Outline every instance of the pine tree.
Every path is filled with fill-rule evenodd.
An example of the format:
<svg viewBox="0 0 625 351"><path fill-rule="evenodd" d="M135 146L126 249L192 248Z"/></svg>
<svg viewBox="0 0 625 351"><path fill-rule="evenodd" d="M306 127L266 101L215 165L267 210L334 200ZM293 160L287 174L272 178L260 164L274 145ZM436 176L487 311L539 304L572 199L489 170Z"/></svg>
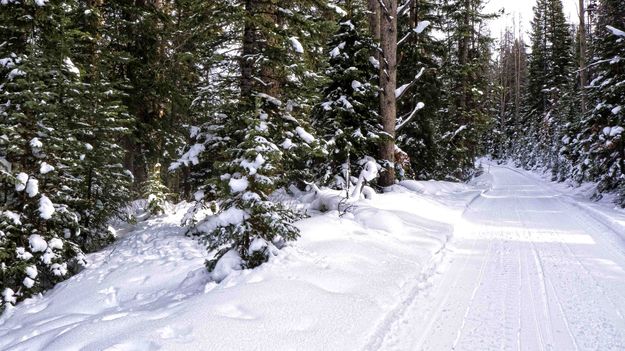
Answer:
<svg viewBox="0 0 625 351"><path fill-rule="evenodd" d="M68 180L73 177L72 170L79 144L75 137L67 133L76 116L66 106L83 91L79 71L70 58L70 43L64 32L68 22L66 9L76 4L69 1L51 1L46 3L29 2L1 4L0 16L7 25L2 27L2 37L7 39L0 48L3 66L0 86L2 129L0 145L2 160L0 184L1 189L0 240L0 288L4 296L0 306L20 300L51 287L77 269L83 261L80 248L69 239L78 232L80 217L73 207L68 206Z"/></svg>
<svg viewBox="0 0 625 351"><path fill-rule="evenodd" d="M160 163L156 163L150 170L147 181L144 183L142 191L143 195L147 202L147 206L146 208L149 213L153 215L162 215L165 211L165 207L169 190L162 182L161 169Z"/></svg>
<svg viewBox="0 0 625 351"><path fill-rule="evenodd" d="M447 41L448 51L446 55L448 62L443 73L445 82L446 102L444 119L445 123L441 142L447 143L445 159L448 168L446 172L450 179L466 179L473 174L475 159L482 150L479 150L481 136L484 132L489 121L490 112L488 103L482 103L488 101L491 90L488 80L483 78L487 76L491 68L490 59L491 38L485 31L486 20L495 15L482 13L484 3L480 0L450 0L445 2L443 9L448 21L444 26L448 37Z"/></svg>
<svg viewBox="0 0 625 351"><path fill-rule="evenodd" d="M431 179L443 176L444 161L441 154L445 145L440 145L436 142L440 137L441 111L444 106L442 95L443 86L440 79L441 65L444 59L445 50L444 41L431 33L442 28L442 20L439 9L440 0L420 0L410 2L410 6L404 8L405 15L399 17L398 22L399 31L401 38L398 45L398 75L399 79L398 86L405 87L398 99L398 122L402 127L397 136L397 145L409 155L410 166L409 173L413 173L418 179ZM410 121L406 121L410 116L414 116ZM415 112L417 106L422 108ZM415 79L418 74L419 78Z"/></svg>
<svg viewBox="0 0 625 351"><path fill-rule="evenodd" d="M508 27L502 39L498 64L496 68L495 79L498 85L498 97L496 107L496 116L494 124L494 134L491 139L492 143L490 153L496 159L504 159L513 158L519 145L515 140L524 126L520 124L521 98L525 93L527 74L527 55L522 38L517 38L515 33Z"/></svg>
<svg viewBox="0 0 625 351"><path fill-rule="evenodd" d="M521 142L527 148L520 150L522 164L528 167L541 166L551 168L557 173L559 155L558 144L564 135L561 128L569 122L564 108L561 104L560 98L572 93L572 37L569 27L566 23L561 0L539 0L534 9L534 19L532 23L532 53L530 57L528 92L526 103L525 123L526 127Z"/></svg>
<svg viewBox="0 0 625 351"><path fill-rule="evenodd" d="M588 88L589 94L589 110L580 124L580 133L575 141L574 148L578 161L576 165L575 174L576 179L581 180L599 181L598 192L617 190L621 196L619 200L621 205L625 204L624 187L622 179L625 168L625 145L622 140L622 136L625 113L623 103L625 99L625 89L622 83L625 79L625 60L621 57L625 49L625 5L622 1L604 0L599 3L594 46L595 58L592 64L594 76Z"/></svg>
<svg viewBox="0 0 625 351"><path fill-rule="evenodd" d="M321 33L325 26L323 11L328 10L323 2L304 0L279 4L247 0L232 10L244 26L233 25L231 37L242 42L241 56L237 58L241 75L236 85L224 87L231 92L239 92L239 97L231 95L229 101L220 103L220 110L210 116L208 121L195 133L197 141L174 166L191 163L200 164L200 159L209 159L214 168L213 175L195 195L197 203L186 222L191 224L191 232L198 235L206 244L209 251L215 251L214 258L206 263L209 270L217 272L214 278L218 279L220 257L236 255L240 260L239 268L251 268L263 263L285 242L297 238L299 230L291 224L298 215L271 197L279 188L312 179L314 174L311 168L313 156L323 152L320 143L309 132L308 116L314 100L318 77L314 69L323 65L318 58L323 50ZM192 217L202 208L210 208L216 214L203 220ZM208 156L209 150L217 153Z"/></svg>
<svg viewBox="0 0 625 351"><path fill-rule="evenodd" d="M312 112L314 130L326 141L327 154L318 165L320 172L319 179L322 184L341 189L350 189L351 177L357 176L365 162L377 159L379 135L381 128L378 112L378 86L377 67L372 62L372 54L376 49L376 45L366 32L365 11L358 3L343 7L347 13L339 22L339 29L327 44L329 52L329 66L325 73L328 83L324 90L324 99Z"/></svg>

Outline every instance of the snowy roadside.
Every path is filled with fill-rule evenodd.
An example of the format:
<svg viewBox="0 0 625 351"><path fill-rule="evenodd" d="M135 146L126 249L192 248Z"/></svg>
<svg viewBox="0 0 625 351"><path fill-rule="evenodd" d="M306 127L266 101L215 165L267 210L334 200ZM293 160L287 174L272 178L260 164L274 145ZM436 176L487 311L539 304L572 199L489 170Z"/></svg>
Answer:
<svg viewBox="0 0 625 351"><path fill-rule="evenodd" d="M85 270L42 296L27 300L0 316L0 350L186 350L190 349L207 350L347 350L362 349L375 340L377 330L394 311L412 294L426 287L444 256L446 244L453 234L453 227L467 206L480 192L478 187L442 182L420 182L408 181L392 188L391 192L360 201L348 212L341 215L336 211L320 213L296 223L301 230L300 240L286 248L268 263L253 270L235 271L218 284L211 282L203 264L206 257L204 250L194 239L187 238L179 224L186 208L178 207L174 214L142 222L132 228L111 248L88 256L90 264Z"/></svg>

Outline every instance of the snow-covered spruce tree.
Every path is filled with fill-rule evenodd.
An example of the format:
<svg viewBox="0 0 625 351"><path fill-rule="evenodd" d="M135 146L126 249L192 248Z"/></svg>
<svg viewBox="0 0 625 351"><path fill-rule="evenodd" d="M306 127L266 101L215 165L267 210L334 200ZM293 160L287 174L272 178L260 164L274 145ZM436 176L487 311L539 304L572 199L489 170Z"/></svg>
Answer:
<svg viewBox="0 0 625 351"><path fill-rule="evenodd" d="M359 3L352 3L350 8L344 7L348 14L339 21L339 31L332 36L327 45L329 52L329 67L325 73L328 83L324 90L324 100L312 111L312 118L316 133L325 140L328 153L327 157L322 158L316 167L320 173L318 179L322 184L341 189L349 189L352 178L357 177L365 162L377 159L379 133L381 129L378 111L378 68L372 62L372 53L376 50L376 46L370 36L366 33L365 10Z"/></svg>
<svg viewBox="0 0 625 351"><path fill-rule="evenodd" d="M163 183L161 176L161 167L160 163L156 163L150 170L148 175L148 179L144 182L142 192L142 197L146 199L147 203L147 211L153 215L159 215L164 213L167 197L169 190Z"/></svg>
<svg viewBox="0 0 625 351"><path fill-rule="evenodd" d="M442 75L444 81L445 105L441 134L443 132L440 142L449 145L445 148L446 172L448 178L455 180L466 179L474 173L474 160L480 153L481 138L490 120L490 82L486 78L491 68L491 39L486 30L486 21L495 15L483 13L484 0L454 0L445 2L442 10L447 20L444 26L448 38L446 43L448 48L446 55L447 63L443 68Z"/></svg>
<svg viewBox="0 0 625 351"><path fill-rule="evenodd" d="M66 2L60 1L38 2L27 1L0 4L1 34L4 41L0 47L0 61L2 65L0 72L0 121L2 128L0 139L0 277L1 307L50 288L57 282L64 279L82 263L81 249L68 239L79 229L79 215L66 202L67 178L71 176L71 152L81 147L73 135L67 133L76 116L68 116L65 106L73 94L82 90L78 70L69 57L68 47L70 46L63 30L67 22Z"/></svg>
<svg viewBox="0 0 625 351"><path fill-rule="evenodd" d="M572 69L573 65L572 56L572 36L565 19L561 0L538 0L534 8L534 18L532 22L532 51L529 62L529 72L528 93L525 100L524 129L520 142L525 147L519 150L519 155L522 165L529 168L537 166L546 167L553 167L558 157L558 150L556 143L564 137L560 133L561 127L567 124L565 110L559 102L561 97L571 93L573 82Z"/></svg>
<svg viewBox="0 0 625 351"><path fill-rule="evenodd" d="M223 173L215 182L217 193L223 200L220 202L221 212L197 226L197 230L201 233L201 240L205 242L209 251L220 250L212 261L207 262L208 270L214 270L219 259L229 251L234 250L241 259L241 267L252 268L264 262L274 253L275 245L281 246L283 241L289 241L298 238L298 230L290 224L298 217L292 209L270 199L270 195L287 182L284 178L284 149L273 141L272 134L277 132L276 126L284 114L284 106L280 101L267 95L259 94L258 109L233 118L226 124L225 131L239 142L227 151L228 157L225 161L216 163L217 169Z"/></svg>
<svg viewBox="0 0 625 351"><path fill-rule="evenodd" d="M621 196L619 200L621 205L625 205L625 183L623 179L625 172L625 144L623 137L625 122L625 67L625 59L623 55L625 51L625 3L617 0L603 0L599 4L594 46L595 58L592 64L594 72L589 88L589 111L580 124L581 131L574 144L575 153L579 157L575 171L575 179L580 180L599 181L599 192L617 190Z"/></svg>
<svg viewBox="0 0 625 351"><path fill-rule="evenodd" d="M409 155L410 167L416 178L423 179L439 178L443 176L444 160L441 154L446 146L437 142L440 137L441 112L444 107L444 100L442 96L442 82L439 76L441 64L444 60L445 48L443 40L431 33L436 30L441 30L440 0L422 0L406 2L406 6L402 7L402 14L398 19L399 42L398 47L398 85L402 92L397 101L398 119L401 123L413 116L409 123L405 123L397 136L397 145ZM422 110L415 111L416 106L422 106ZM420 73L419 79L414 78Z"/></svg>
<svg viewBox="0 0 625 351"><path fill-rule="evenodd" d="M91 252L99 249L113 240L114 236L108 225L113 216L124 218L122 210L131 197L132 174L122 165L124 158L124 150L120 144L123 137L129 134L132 121L123 102L124 95L120 92L125 82L116 77L115 66L121 59L112 48L114 40L105 24L105 9L102 1L77 1L65 9L71 17L71 27L65 31L72 43L70 51L76 66L81 68L75 72L81 82L81 89L74 89L68 95L64 111L73 120L66 131L77 141L77 147L66 151L68 155L63 162L72 176L64 180L64 188L65 202L79 214L79 230L72 236L71 241L78 243L85 251Z"/></svg>
<svg viewBox="0 0 625 351"><path fill-rule="evenodd" d="M312 157L323 152L317 140L309 133L306 119L314 98L314 91L319 75L315 73L315 68L321 66L319 59L322 47L318 32L325 26L320 12L326 9L324 2L302 0L276 3L247 0L232 8L234 22L227 27L234 42L242 43L241 56L230 58L238 61L241 75L234 89L226 84L224 88L228 91L237 91L238 95L220 101L221 111L211 114L208 121L193 132L197 142L172 166L213 164L212 176L195 196L197 203L186 222L192 225L190 232L196 234L215 255L207 264L215 279L221 279L225 264L234 269L254 267L266 261L284 241L293 240L298 236L298 229L291 224L298 214L270 198L280 187L312 179ZM209 208L215 214L199 221L191 217Z"/></svg>
<svg viewBox="0 0 625 351"><path fill-rule="evenodd" d="M135 176L135 189L140 191L140 186L148 177L149 167L158 162L168 164L179 156L178 151L187 141L187 126L194 124L194 115L190 109L196 93L197 86L204 73L206 50L212 46L212 35L221 13L217 14L213 9L222 5L220 1L183 0L179 1L133 1L113 0L109 1L96 1L103 16L105 32L111 39L110 52L114 53L114 69L112 76L116 80L127 84L118 86L124 94L122 101L132 118L131 132L126 134L122 143L126 152L124 164ZM166 175L165 184L177 193L178 179Z"/></svg>
<svg viewBox="0 0 625 351"><path fill-rule="evenodd" d="M516 140L518 133L523 127L520 122L522 103L522 97L524 96L527 82L527 56L525 44L520 36L509 28L507 28L501 41L500 52L493 79L495 80L497 87L493 136L489 138L492 143L491 155L497 159L504 160L512 158L519 146Z"/></svg>

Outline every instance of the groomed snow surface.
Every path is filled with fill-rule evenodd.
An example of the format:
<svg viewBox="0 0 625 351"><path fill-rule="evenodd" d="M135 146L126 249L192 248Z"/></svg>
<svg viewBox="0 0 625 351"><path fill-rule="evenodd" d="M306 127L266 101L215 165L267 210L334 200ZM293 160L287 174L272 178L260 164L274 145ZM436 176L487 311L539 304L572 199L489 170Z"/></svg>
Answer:
<svg viewBox="0 0 625 351"><path fill-rule="evenodd" d="M297 222L303 236L266 264L253 270L235 271L219 284L211 282L203 264L206 252L178 226L186 206L179 206L174 214L149 220L118 231L119 241L109 249L89 256L90 265L82 272L43 295L20 303L0 317L0 350L428 350L625 350L625 214L598 204L592 204L534 175L505 166L485 165L486 173L469 186L442 182L403 182L388 193L350 204L347 213L331 210L323 213L313 210L321 203L333 204L331 191L323 194L323 202L309 194L298 197L298 205L309 208L313 217Z"/></svg>

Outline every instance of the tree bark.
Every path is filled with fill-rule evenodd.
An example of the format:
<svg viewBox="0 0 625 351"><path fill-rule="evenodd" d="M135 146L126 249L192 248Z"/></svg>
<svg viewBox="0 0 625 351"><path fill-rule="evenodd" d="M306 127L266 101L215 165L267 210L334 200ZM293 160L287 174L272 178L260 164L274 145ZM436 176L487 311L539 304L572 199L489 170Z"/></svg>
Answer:
<svg viewBox="0 0 625 351"><path fill-rule="evenodd" d="M252 97L254 84L253 81L253 76L254 56L257 51L255 46L257 42L255 33L256 33L252 20L250 17L255 10L255 0L245 0L245 10L246 16L244 26L244 30L242 48L242 55L240 59L240 67L241 71L240 88L241 100L244 104L253 101Z"/></svg>
<svg viewBox="0 0 625 351"><path fill-rule="evenodd" d="M380 112L384 135L383 135L380 147L380 155L384 168L380 177L380 186L389 186L395 184L395 139L396 117L396 98L395 94L397 82L396 76L397 72L397 0L382 0L386 8L380 8L380 35L381 49L380 72Z"/></svg>
<svg viewBox="0 0 625 351"><path fill-rule="evenodd" d="M579 37L579 57L580 79L581 105L581 111L584 115L587 109L587 105L586 88L588 80L587 63L587 39L585 17L585 4L584 0L579 0Z"/></svg>
<svg viewBox="0 0 625 351"><path fill-rule="evenodd" d="M376 42L380 40L380 6L378 0L368 0L369 21L370 33Z"/></svg>

